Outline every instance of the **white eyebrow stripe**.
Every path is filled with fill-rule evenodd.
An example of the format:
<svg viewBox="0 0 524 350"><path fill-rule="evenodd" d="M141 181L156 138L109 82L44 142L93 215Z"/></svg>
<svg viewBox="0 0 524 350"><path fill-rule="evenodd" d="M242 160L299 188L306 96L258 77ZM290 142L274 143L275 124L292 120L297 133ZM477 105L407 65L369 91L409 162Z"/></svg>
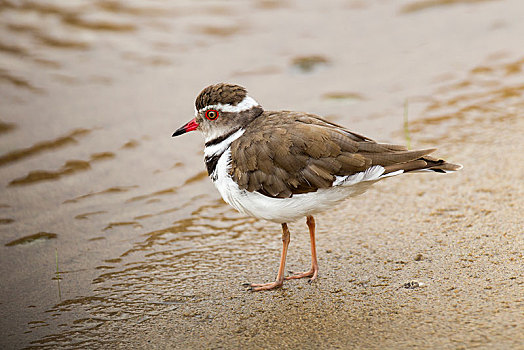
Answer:
<svg viewBox="0 0 524 350"><path fill-rule="evenodd" d="M212 109L217 109L224 112L229 112L236 113L248 110L254 107L259 105L256 100L249 96L246 96L242 101L235 106L228 104L221 104L209 105L199 110L198 112L201 112Z"/></svg>

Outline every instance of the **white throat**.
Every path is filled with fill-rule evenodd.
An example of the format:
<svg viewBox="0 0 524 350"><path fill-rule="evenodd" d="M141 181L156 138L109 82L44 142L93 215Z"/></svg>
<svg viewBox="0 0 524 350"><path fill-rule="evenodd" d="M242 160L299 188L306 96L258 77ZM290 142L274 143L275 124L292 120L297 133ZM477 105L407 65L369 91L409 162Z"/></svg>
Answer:
<svg viewBox="0 0 524 350"><path fill-rule="evenodd" d="M241 128L231 135L222 141L216 144L215 144L205 147L204 151L205 157L210 157L216 154L220 154L224 152L230 146L232 142L239 138L241 136L242 136L245 130ZM206 137L206 141L208 141L207 139Z"/></svg>

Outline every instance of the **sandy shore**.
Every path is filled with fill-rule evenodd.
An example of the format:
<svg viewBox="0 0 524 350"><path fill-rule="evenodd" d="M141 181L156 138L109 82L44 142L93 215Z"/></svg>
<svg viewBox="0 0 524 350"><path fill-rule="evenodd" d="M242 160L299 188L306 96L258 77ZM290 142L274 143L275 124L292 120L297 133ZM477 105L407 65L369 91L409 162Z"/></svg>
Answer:
<svg viewBox="0 0 524 350"><path fill-rule="evenodd" d="M310 286L305 280L286 282L282 290L254 293L245 291L240 283L270 281L276 272L279 252L279 227L266 223L261 229L274 233L275 245L267 248L259 246L259 262L245 261L243 251L237 251L236 264L225 266L216 275L214 284L195 288L195 295L176 297L177 308L152 320L127 324L119 348L210 348L349 348L518 349L524 346L523 298L524 206L524 138L524 118L517 114L499 118L496 112L475 121L480 125L489 123L491 128L453 128L453 133L440 140L441 154L464 165L463 171L449 175L411 175L383 181L363 196L317 218L320 278ZM292 237L287 268L297 271L308 267L309 257L307 227L302 222L291 225ZM439 125L428 123L421 133L443 129ZM418 287L407 288L406 282L418 281Z"/></svg>
<svg viewBox="0 0 524 350"><path fill-rule="evenodd" d="M524 2L516 0L492 1L405 0L400 2L388 1L150 1L73 2L65 0L3 2L0 6L0 332L0 349L201 348L337 348L524 349L523 203L524 55L522 48ZM281 290L250 294L241 283L266 282L275 279L281 248L279 225L244 217L221 201L204 168L202 136L195 133L172 140L171 133L193 117L193 101L202 87L222 81L240 84L267 110L284 109L312 112L379 141L407 144L402 121L407 101L412 148L438 147L437 155L465 166L456 174L418 174L393 178L375 185L368 193L316 217L320 277L311 285L304 280L287 282ZM291 224L291 240L287 270L301 271L309 266L309 235L304 221Z"/></svg>

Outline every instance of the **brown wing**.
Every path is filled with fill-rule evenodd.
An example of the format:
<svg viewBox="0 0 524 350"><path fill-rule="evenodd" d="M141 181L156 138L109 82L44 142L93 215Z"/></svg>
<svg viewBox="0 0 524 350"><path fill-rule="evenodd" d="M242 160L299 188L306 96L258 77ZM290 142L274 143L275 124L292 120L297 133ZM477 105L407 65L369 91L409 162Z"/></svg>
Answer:
<svg viewBox="0 0 524 350"><path fill-rule="evenodd" d="M282 111L280 112L266 112L249 124L243 136L231 144L232 161L231 175L241 188L250 191L257 191L268 196L280 198L287 198L295 194L310 192L330 187L337 176L351 175L365 170L374 165L383 165L386 169L386 173L402 169L401 163L410 170L421 169L424 155L431 153L434 149L426 150L408 151L404 146L384 144L379 144L372 140L347 130L342 127L309 114Z"/></svg>

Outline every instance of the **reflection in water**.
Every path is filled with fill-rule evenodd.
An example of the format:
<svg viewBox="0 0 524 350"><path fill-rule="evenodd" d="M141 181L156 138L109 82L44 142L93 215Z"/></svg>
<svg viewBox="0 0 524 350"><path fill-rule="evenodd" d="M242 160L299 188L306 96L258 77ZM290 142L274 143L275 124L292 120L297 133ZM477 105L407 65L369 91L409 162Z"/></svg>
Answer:
<svg viewBox="0 0 524 350"><path fill-rule="evenodd" d="M317 70L328 65L330 61L326 57L318 55L313 55L311 56L304 56L296 57L293 59L291 64L293 69L297 70L298 72L305 73L309 73Z"/></svg>
<svg viewBox="0 0 524 350"><path fill-rule="evenodd" d="M85 135L89 134L92 130L82 129L77 129L63 136L61 136L53 140L45 141L40 142L36 144L27 148L11 151L5 154L0 156L0 166L1 166L33 156L37 155L43 152L50 151L54 151L59 148L69 145L78 143L78 138Z"/></svg>
<svg viewBox="0 0 524 350"><path fill-rule="evenodd" d="M7 123L0 121L0 135L6 133L7 133L15 129L15 124L11 123Z"/></svg>
<svg viewBox="0 0 524 350"><path fill-rule="evenodd" d="M137 196L131 198L126 201L128 202L132 202L141 201L146 199L150 199L159 196L176 194L178 188L176 187L171 187L173 188L169 188L153 192L153 193Z"/></svg>
<svg viewBox="0 0 524 350"><path fill-rule="evenodd" d="M138 147L139 143L139 142L135 140L131 140L127 142L122 146L122 149L130 149Z"/></svg>
<svg viewBox="0 0 524 350"><path fill-rule="evenodd" d="M97 211L93 212L89 212L76 215L74 218L78 220L83 220L87 219L92 216L99 214L102 214L107 212L105 211Z"/></svg>
<svg viewBox="0 0 524 350"><path fill-rule="evenodd" d="M9 183L10 186L21 185L25 185L47 180L55 180L67 175L72 175L78 172L85 171L91 169L91 164L97 161L111 159L116 156L110 152L103 152L90 155L90 161L72 160L67 161L60 169L55 171L33 170L28 173L25 177L17 178L13 180Z"/></svg>
<svg viewBox="0 0 524 350"><path fill-rule="evenodd" d="M226 37L231 36L237 34L241 32L243 28L240 26L229 26L225 27L211 26L200 26L195 30L198 32L207 35L223 37Z"/></svg>
<svg viewBox="0 0 524 350"><path fill-rule="evenodd" d="M216 6L185 1L173 3L158 0L145 2L116 0L106 1L80 2L42 0L40 1L0 1L0 30L0 57L5 55L7 60L0 60L0 84L6 83L35 92L45 92L39 81L64 77L56 71L67 71L66 63L72 59L82 59L84 52L105 51L106 55L120 61L121 58L132 63L129 67L134 67L136 62L155 66L171 65L173 61L166 56L166 51L177 54L195 46L193 40L188 40L188 35L194 34L202 38L197 40L199 46L208 45L218 38L224 39L245 32L246 24L231 24L231 17L239 7ZM197 27L192 16L213 18L213 21L203 20ZM227 17L223 25L217 24L217 16ZM89 76L78 76L75 81L85 81ZM112 79L107 76L101 76L101 83ZM53 69L48 71L42 70L42 66ZM12 40L12 38L21 38L24 40ZM98 75L96 70L90 73ZM91 72L87 70L83 74Z"/></svg>
<svg viewBox="0 0 524 350"><path fill-rule="evenodd" d="M123 21L119 16L111 15L106 15L80 14L77 14L66 17L64 20L66 24L84 29L99 31L111 31L120 32L120 31L127 32L134 31L138 28L132 23L127 21Z"/></svg>
<svg viewBox="0 0 524 350"><path fill-rule="evenodd" d="M437 144L440 139L447 139L454 142L462 142L467 141L467 135L471 136L482 131L481 126L489 127L490 123L514 119L520 115L524 106L524 85L519 74L522 70L524 65L524 59L519 59L512 62L488 66L484 65L473 68L467 78L450 84L445 84L437 89L439 94L432 97L431 101L422 112L425 117L411 122L409 126L411 132L433 135L429 138L422 138L421 141L431 144ZM469 130L468 134L452 132L460 129ZM424 132L429 126L431 129L431 133Z"/></svg>
<svg viewBox="0 0 524 350"><path fill-rule="evenodd" d="M75 203L81 200L95 196L109 194L113 194L126 192L132 189L134 189L138 187L139 186L115 186L117 187L112 187L102 191L90 193L76 197L76 198L66 200L62 203ZM101 213L101 211L97 211L96 213Z"/></svg>
<svg viewBox="0 0 524 350"><path fill-rule="evenodd" d="M460 4L472 4L482 2L493 1L497 0L419 0L421 1L416 1L407 4L402 7L400 13L409 13L416 12L428 9L435 7L439 7Z"/></svg>
<svg viewBox="0 0 524 350"><path fill-rule="evenodd" d="M128 222L111 222L102 230L104 231L109 230L115 227L126 226L131 226L134 228L142 228L142 226L136 221L132 221Z"/></svg>
<svg viewBox="0 0 524 350"><path fill-rule="evenodd" d="M33 92L41 92L41 89L38 88L34 86L27 80L23 78L14 75L6 70L5 70L0 67L0 82L7 82L17 87L21 88L25 88Z"/></svg>
<svg viewBox="0 0 524 350"><path fill-rule="evenodd" d="M344 102L347 103L352 103L360 101L365 99L362 95L358 93L348 92L334 92L332 93L327 93L323 95L323 98L327 100Z"/></svg>
<svg viewBox="0 0 524 350"><path fill-rule="evenodd" d="M40 232L35 234L23 237L7 243L6 242L5 246L12 246L24 244L27 244L35 242L39 240L44 240L53 239L57 238L57 234L53 233L44 232Z"/></svg>
<svg viewBox="0 0 524 350"><path fill-rule="evenodd" d="M6 225L14 222L16 220L9 218L0 218L0 225Z"/></svg>
<svg viewBox="0 0 524 350"><path fill-rule="evenodd" d="M97 331L102 325L133 319L139 322L162 313L174 310L181 304L197 302L206 296L205 290L211 290L216 276L220 275L239 259L257 259L258 253L251 248L265 241L270 233L252 235L252 230L257 226L254 219L240 217L234 213L222 201L217 201L213 204L202 206L187 218L174 222L172 226L143 234L143 240L117 258L104 260L104 264L96 268L100 270L113 270L101 274L93 280L93 296L73 298L64 301L47 310L48 314L60 315L59 319L44 319L45 324L60 323L72 316L73 321L67 324L67 330L43 338L32 343L35 346L51 347L60 345L79 346L100 346L111 340L109 335Z"/></svg>
<svg viewBox="0 0 524 350"><path fill-rule="evenodd" d="M70 160L65 163L59 170L55 171L50 171L38 170L30 171L25 177L17 178L9 182L9 186L21 185L25 185L46 180L54 180L58 179L63 176L67 175L71 175L78 172L87 170L91 168L90 163L86 161L76 160Z"/></svg>

